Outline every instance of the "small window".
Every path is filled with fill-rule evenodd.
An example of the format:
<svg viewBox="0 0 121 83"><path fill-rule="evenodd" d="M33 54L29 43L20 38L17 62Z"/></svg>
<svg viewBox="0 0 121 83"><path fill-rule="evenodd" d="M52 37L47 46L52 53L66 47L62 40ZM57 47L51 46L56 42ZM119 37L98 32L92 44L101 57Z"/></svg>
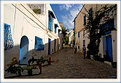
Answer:
<svg viewBox="0 0 121 83"><path fill-rule="evenodd" d="M80 37L80 32L78 32L78 37Z"/></svg>
<svg viewBox="0 0 121 83"><path fill-rule="evenodd" d="M86 14L84 17L84 25L86 25Z"/></svg>
<svg viewBox="0 0 121 83"><path fill-rule="evenodd" d="M83 37L85 37L85 30L83 30Z"/></svg>
<svg viewBox="0 0 121 83"><path fill-rule="evenodd" d="M55 27L55 32L56 34L57 30L58 25L56 23L54 27Z"/></svg>
<svg viewBox="0 0 121 83"><path fill-rule="evenodd" d="M36 36L35 37L35 50L44 50L44 47L42 38L40 38Z"/></svg>
<svg viewBox="0 0 121 83"><path fill-rule="evenodd" d="M83 40L83 46L85 46L85 40Z"/></svg>

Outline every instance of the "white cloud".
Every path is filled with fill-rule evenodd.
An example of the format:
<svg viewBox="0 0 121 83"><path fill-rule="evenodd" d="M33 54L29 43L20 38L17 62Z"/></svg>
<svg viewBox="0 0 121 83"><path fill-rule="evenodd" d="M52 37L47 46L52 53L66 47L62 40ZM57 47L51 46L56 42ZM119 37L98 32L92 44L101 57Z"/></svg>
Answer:
<svg viewBox="0 0 121 83"><path fill-rule="evenodd" d="M80 5L76 7L75 7L71 10L70 11L70 15L72 16L73 20L77 15L83 6L84 5Z"/></svg>
<svg viewBox="0 0 121 83"><path fill-rule="evenodd" d="M71 28L72 29L73 28L73 24L72 20L69 15L64 15L66 16L62 16L62 19L64 24L66 28L70 29Z"/></svg>
<svg viewBox="0 0 121 83"><path fill-rule="evenodd" d="M65 10L69 10L70 9L69 13L63 16L61 16L64 24L66 28L71 29L75 28L74 27L73 19L74 21L74 19L77 15L83 6L84 5L80 5L76 6L78 5L75 6L71 5L71 7L68 3L67 5L69 5L66 7L69 7ZM72 8L72 6L73 6L73 7Z"/></svg>
<svg viewBox="0 0 121 83"><path fill-rule="evenodd" d="M72 6L72 4L64 4L60 6L60 10L64 10L62 9L69 10Z"/></svg>

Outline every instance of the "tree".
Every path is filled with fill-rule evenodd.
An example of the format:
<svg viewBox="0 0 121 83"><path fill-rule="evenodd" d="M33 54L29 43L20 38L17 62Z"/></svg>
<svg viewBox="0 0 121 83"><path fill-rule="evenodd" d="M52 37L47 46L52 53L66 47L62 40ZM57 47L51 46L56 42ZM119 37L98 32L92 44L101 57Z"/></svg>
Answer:
<svg viewBox="0 0 121 83"><path fill-rule="evenodd" d="M63 43L67 44L66 43L68 42L67 29L64 27L62 27L63 40Z"/></svg>
<svg viewBox="0 0 121 83"><path fill-rule="evenodd" d="M86 17L87 15L87 24L85 26L86 29L89 33L88 37L90 40L90 44L89 42L87 49L88 47L88 54L91 55L97 56L99 51L100 39L104 32L103 31L107 31L105 30L102 31L102 30L101 24L100 24L103 17L107 15L109 16L109 12L116 10L116 5L110 6L110 7L106 5L103 7L98 11L92 11L92 9L88 11L85 9L87 12ZM95 16L93 15L95 12Z"/></svg>

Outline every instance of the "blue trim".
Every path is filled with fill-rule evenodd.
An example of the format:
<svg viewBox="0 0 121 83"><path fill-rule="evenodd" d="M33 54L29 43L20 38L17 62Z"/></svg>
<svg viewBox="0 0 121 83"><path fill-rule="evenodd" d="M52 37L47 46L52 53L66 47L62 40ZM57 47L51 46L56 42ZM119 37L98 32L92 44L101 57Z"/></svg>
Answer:
<svg viewBox="0 0 121 83"><path fill-rule="evenodd" d="M108 55L110 61L112 62L112 43L111 36L107 36L106 39L106 51Z"/></svg>
<svg viewBox="0 0 121 83"><path fill-rule="evenodd" d="M21 47L19 50L19 63L20 65L21 56L20 58L21 52Z"/></svg>

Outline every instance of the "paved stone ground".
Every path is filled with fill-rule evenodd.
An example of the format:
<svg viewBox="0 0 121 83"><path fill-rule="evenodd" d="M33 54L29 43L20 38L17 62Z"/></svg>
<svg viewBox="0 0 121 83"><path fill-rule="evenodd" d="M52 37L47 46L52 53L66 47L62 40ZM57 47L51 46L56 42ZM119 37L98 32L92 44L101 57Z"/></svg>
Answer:
<svg viewBox="0 0 121 83"><path fill-rule="evenodd" d="M47 66L44 66L42 69L42 74L38 75L28 76L24 76L16 77L14 78L19 78L20 80L20 78L24 79L25 77L25 79L30 78L28 79L32 78L36 79L37 78L67 78L71 79L69 78L75 78L73 79L78 78L78 79L81 78L112 78L110 79L114 78L114 80L117 76L116 72L117 70L116 68L112 68L111 66L107 64L102 62L96 61L89 59L83 59L82 55L80 53L74 54L73 53L73 49L68 47L65 47L65 48L61 50L56 53L51 55L52 57L52 64Z"/></svg>

